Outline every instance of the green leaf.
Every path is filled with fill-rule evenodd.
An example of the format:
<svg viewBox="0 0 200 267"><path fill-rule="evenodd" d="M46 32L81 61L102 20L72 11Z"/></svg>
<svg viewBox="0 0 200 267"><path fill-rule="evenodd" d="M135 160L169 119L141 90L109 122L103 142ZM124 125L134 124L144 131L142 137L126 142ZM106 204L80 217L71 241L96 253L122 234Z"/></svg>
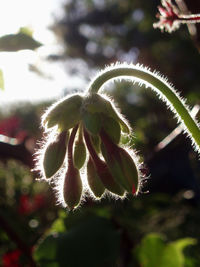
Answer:
<svg viewBox="0 0 200 267"><path fill-rule="evenodd" d="M65 231L66 230L63 219L59 218L56 220L55 220L51 227L51 231L54 232L60 233Z"/></svg>
<svg viewBox="0 0 200 267"><path fill-rule="evenodd" d="M167 266L174 267L182 267L184 266L185 258L183 253L183 249L187 246L190 245L194 245L196 242L196 240L191 238L183 238L185 239L180 239L176 241L170 243L166 245L162 255L161 260L160 266L163 267L169 267Z"/></svg>
<svg viewBox="0 0 200 267"><path fill-rule="evenodd" d="M162 267L183 267L185 262L185 257L183 253L183 249L187 246L196 244L196 240L191 238L188 238L180 239L176 241L169 243L166 244L162 235L151 233L143 238L141 243L137 248L135 251L137 253L137 257L141 266L146 267L153 267L157 266Z"/></svg>
<svg viewBox="0 0 200 267"><path fill-rule="evenodd" d="M161 235L153 233L151 233L143 238L141 243L137 249L136 251L139 262L143 267L153 267L157 266L161 267L160 264L160 256L163 252L165 245L163 239L163 238Z"/></svg>
<svg viewBox="0 0 200 267"><path fill-rule="evenodd" d="M197 240L193 238L182 238L184 239L180 239L171 243L172 245L176 247L177 250L181 251L186 247L190 245L195 245L197 242Z"/></svg>
<svg viewBox="0 0 200 267"><path fill-rule="evenodd" d="M63 267L70 266L70 267L85 266L90 267L113 266L116 261L119 254L120 242L120 236L119 231L115 229L111 223L107 219L98 217L91 217L89 216L83 220L67 232L63 234L57 234L51 235L42 241L36 249L34 253L34 258L40 266L52 266L48 263L57 263L59 267Z"/></svg>
<svg viewBox="0 0 200 267"><path fill-rule="evenodd" d="M50 233L62 233L66 231L66 227L64 222L65 218L66 220L67 214L65 210L59 210L58 214L58 218L55 220L51 226L50 231Z"/></svg>
<svg viewBox="0 0 200 267"><path fill-rule="evenodd" d="M56 256L57 250L57 240L58 236L52 235L48 236L47 237L47 238L43 240L40 244L36 249L33 254L35 261L40 262L40 266L43 267L47 266L54 267L58 267L59 265L57 262Z"/></svg>
<svg viewBox="0 0 200 267"><path fill-rule="evenodd" d="M3 90L4 90L4 79L3 72L0 68L0 89Z"/></svg>
<svg viewBox="0 0 200 267"><path fill-rule="evenodd" d="M13 52L26 49L33 50L41 46L42 44L34 39L28 34L23 32L20 32L16 34L11 34L2 36L0 39L0 51L4 51Z"/></svg>

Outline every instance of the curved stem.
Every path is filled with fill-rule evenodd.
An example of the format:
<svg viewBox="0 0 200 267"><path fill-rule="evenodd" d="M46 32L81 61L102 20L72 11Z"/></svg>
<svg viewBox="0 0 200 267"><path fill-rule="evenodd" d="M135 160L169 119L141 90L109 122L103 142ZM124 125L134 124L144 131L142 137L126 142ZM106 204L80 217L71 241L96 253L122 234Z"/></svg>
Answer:
<svg viewBox="0 0 200 267"><path fill-rule="evenodd" d="M108 81L108 80L125 76L131 77L134 82L139 82L144 84L148 87L155 91L161 98L163 100L168 104L170 108L175 114L185 127L185 129L188 133L192 140L195 149L200 153L200 130L196 121L192 117L189 110L182 99L181 99L179 95L171 85L165 79L161 77L157 74L143 67L136 65L130 65L121 64L109 67L99 74L91 83L89 87L89 93L97 93L101 86Z"/></svg>

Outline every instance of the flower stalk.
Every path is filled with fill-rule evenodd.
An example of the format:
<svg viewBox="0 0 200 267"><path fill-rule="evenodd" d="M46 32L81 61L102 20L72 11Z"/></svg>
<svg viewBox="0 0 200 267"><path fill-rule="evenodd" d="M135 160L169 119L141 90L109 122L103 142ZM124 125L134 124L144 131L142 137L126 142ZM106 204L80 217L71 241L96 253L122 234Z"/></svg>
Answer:
<svg viewBox="0 0 200 267"><path fill-rule="evenodd" d="M68 166L67 171L64 178L63 192L63 196L65 203L68 207L71 211L72 210L77 206L78 206L81 198L82 192L82 182L80 176L79 170L74 166L73 155L73 149L74 141L78 127L78 125L73 128L73 129L70 136L68 144Z"/></svg>
<svg viewBox="0 0 200 267"><path fill-rule="evenodd" d="M139 82L145 85L146 87L151 89L156 92L161 99L169 106L172 112L174 112L179 121L182 122L184 129L188 134L191 138L195 150L200 154L200 130L198 124L195 119L191 116L189 109L176 91L172 86L167 80L160 76L155 72L152 72L148 69L138 65L117 64L117 65L109 67L103 71L93 80L89 86L88 90L90 94L94 93L98 93L103 84L107 82L112 79L116 79L120 77L130 77L133 82Z"/></svg>

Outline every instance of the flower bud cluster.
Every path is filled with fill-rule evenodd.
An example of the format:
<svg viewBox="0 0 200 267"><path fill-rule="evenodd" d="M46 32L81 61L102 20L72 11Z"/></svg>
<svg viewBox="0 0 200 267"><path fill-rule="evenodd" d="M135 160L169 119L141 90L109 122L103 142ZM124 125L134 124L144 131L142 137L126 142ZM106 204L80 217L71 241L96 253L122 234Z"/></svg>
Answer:
<svg viewBox="0 0 200 267"><path fill-rule="evenodd" d="M140 184L139 178L140 174L137 161L133 155L128 152L128 150L120 146L121 134L129 135L131 130L125 119L120 114L109 99L102 95L95 93L91 93L85 96L77 94L66 97L49 108L42 118L43 127L48 131L54 130L56 133L55 138L44 147L41 159L41 170L45 179L57 180L59 184L62 180L61 188L59 193L62 197L65 206L72 210L79 206L85 190L83 186L84 182L81 177L80 170L84 169L87 177L87 186L89 190L96 199L100 199L108 192L115 196L123 198L128 192L134 195L138 193ZM60 173L63 179L59 179Z"/></svg>

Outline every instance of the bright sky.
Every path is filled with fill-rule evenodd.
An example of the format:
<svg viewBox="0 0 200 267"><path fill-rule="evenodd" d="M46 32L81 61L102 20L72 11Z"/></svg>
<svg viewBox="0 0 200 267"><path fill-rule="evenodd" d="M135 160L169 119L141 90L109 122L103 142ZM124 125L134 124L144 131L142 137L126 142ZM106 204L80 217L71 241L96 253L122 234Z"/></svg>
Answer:
<svg viewBox="0 0 200 267"><path fill-rule="evenodd" d="M0 105L12 101L10 102L21 100L35 101L50 98L56 98L60 95L62 91L67 85L68 78L61 65L53 63L46 63L40 59L43 58L47 55L47 51L54 51L59 49L53 34L48 28L53 22L55 14L56 17L62 17L62 11L61 6L64 0L0 0L0 36L13 33L17 33L20 27L30 27L34 32L33 37L45 45L35 51L27 50L16 52L0 52L0 68L3 71L5 84L5 91L0 91ZM40 67L47 75L51 76L51 79L45 79L32 72L29 71L28 64L33 64Z"/></svg>

